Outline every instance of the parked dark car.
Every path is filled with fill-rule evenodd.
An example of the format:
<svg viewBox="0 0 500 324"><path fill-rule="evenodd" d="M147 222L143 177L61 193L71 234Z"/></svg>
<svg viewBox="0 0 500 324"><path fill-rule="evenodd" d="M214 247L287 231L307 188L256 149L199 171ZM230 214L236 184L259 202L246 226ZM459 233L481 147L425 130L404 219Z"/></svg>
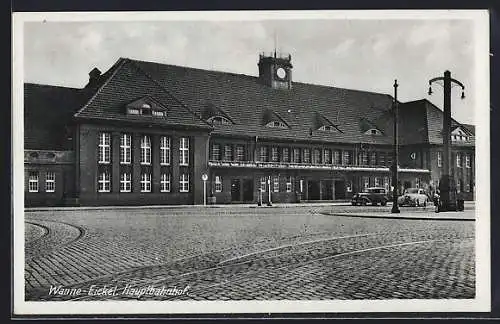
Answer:
<svg viewBox="0 0 500 324"><path fill-rule="evenodd" d="M380 204L384 207L389 199L385 188L377 187L372 187L367 189L363 192L359 193L353 195L351 202L353 206L358 205L365 205L369 204L374 205Z"/></svg>

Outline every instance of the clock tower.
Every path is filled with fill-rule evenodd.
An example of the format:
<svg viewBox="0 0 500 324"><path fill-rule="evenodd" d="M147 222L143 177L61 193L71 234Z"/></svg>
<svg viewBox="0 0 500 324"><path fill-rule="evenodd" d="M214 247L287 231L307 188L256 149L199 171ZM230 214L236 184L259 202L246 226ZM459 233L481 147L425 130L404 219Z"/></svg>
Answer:
<svg viewBox="0 0 500 324"><path fill-rule="evenodd" d="M259 55L259 61L258 65L259 69L259 81L264 84L273 88L274 89L291 89L292 85L292 71L291 56L290 54L286 55L280 54L275 52L268 55L264 53Z"/></svg>

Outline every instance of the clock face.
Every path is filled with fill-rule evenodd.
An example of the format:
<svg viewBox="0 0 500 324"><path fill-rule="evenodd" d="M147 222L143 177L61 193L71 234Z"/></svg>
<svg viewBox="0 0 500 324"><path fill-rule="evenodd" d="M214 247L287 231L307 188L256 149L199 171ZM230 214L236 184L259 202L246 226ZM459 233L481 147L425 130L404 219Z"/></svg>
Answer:
<svg viewBox="0 0 500 324"><path fill-rule="evenodd" d="M284 79L286 76L286 72L284 68L280 67L279 67L276 72L277 75L279 79Z"/></svg>

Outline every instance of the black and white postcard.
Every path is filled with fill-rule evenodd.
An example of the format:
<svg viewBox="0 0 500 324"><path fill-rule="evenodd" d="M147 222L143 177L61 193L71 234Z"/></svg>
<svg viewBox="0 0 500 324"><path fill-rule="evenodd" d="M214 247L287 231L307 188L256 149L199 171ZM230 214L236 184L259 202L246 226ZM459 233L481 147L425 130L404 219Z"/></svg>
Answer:
<svg viewBox="0 0 500 324"><path fill-rule="evenodd" d="M126 314L426 312L490 312L489 18L487 11L373 11L341 11L110 12L13 13L13 72L14 313L35 315Z"/></svg>

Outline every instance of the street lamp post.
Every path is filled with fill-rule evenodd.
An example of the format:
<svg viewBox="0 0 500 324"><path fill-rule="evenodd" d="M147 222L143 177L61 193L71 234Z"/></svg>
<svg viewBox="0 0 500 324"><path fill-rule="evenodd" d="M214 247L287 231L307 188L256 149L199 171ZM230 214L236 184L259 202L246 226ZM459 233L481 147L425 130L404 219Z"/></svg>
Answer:
<svg viewBox="0 0 500 324"><path fill-rule="evenodd" d="M271 195L271 176L269 176L268 181L268 200L267 204L268 206L272 206Z"/></svg>
<svg viewBox="0 0 500 324"><path fill-rule="evenodd" d="M398 157L398 106L397 95L397 90L398 84L396 79L394 85L394 107L393 105L394 112L394 133L393 156L392 174L393 192L393 205L390 213L400 213L398 202L398 191L399 187L398 182L399 182L398 175L399 155Z"/></svg>
<svg viewBox="0 0 500 324"><path fill-rule="evenodd" d="M432 91L431 84L438 81L443 81L444 85L443 123L443 128L442 132L444 149L443 160L443 172L439 183L440 197L440 203L438 207L438 211L457 211L456 185L453 176L453 171L451 167L451 149L450 145L451 137L451 91L452 83L454 83L462 88L461 100L465 98L464 91L464 85L459 81L451 78L451 72L447 70L444 73L443 77L437 77L429 80L429 90L428 94L431 95Z"/></svg>

